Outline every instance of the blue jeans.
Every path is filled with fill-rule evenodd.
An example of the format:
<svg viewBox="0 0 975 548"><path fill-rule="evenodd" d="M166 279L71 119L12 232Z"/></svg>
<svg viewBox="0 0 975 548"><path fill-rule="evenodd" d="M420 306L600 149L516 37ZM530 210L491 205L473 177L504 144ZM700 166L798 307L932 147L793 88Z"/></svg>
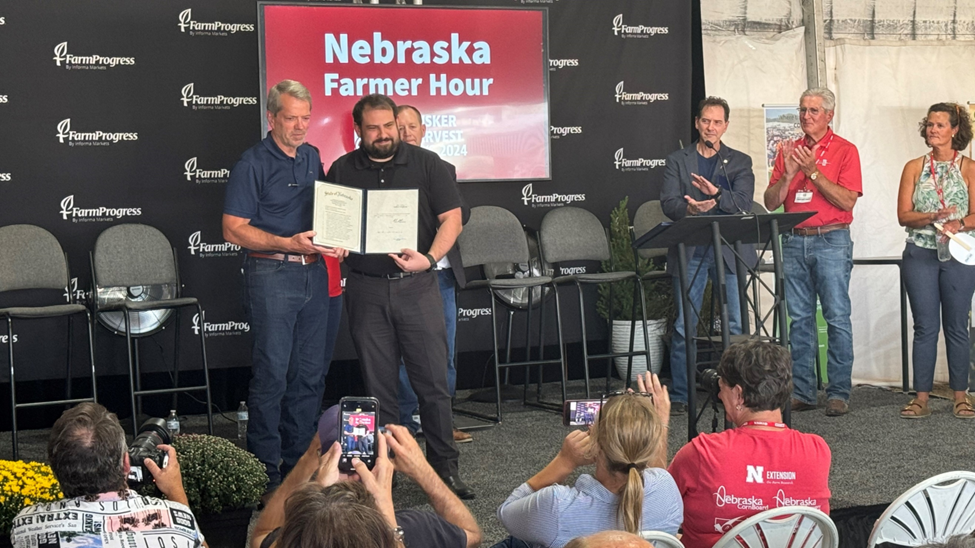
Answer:
<svg viewBox="0 0 975 548"><path fill-rule="evenodd" d="M684 313L679 280L676 276L673 278L675 299L677 307L677 317L671 344L670 361L673 384L670 393L671 401L686 403L688 398L688 389L686 347L686 339L684 329ZM697 312L701 307L708 276L713 280L713 287L717 287L717 274L712 247L707 246L695 246L694 252L688 260L687 271L689 288L689 297L692 307L692 325L697 326L699 319ZM726 288L726 298L729 320L729 330L731 334L741 334L741 324L740 303L736 273L725 264L723 258L718 258L725 270Z"/></svg>
<svg viewBox="0 0 975 548"><path fill-rule="evenodd" d="M341 323L343 300L342 294L334 297L330 297L327 314L327 323L325 339L325 350L324 359L325 367L323 371L323 378L327 375L330 363L332 359Z"/></svg>
<svg viewBox="0 0 975 548"><path fill-rule="evenodd" d="M454 359L457 319L455 284L455 276L450 268L438 271L439 288L443 302L444 317L447 331L448 361L447 377L449 394L453 397L455 393L456 373ZM413 420L413 416L418 410L419 405L418 399L409 381L405 365L401 362L399 368L399 389L398 393L400 424L409 427L415 432L421 427Z"/></svg>
<svg viewBox="0 0 975 548"><path fill-rule="evenodd" d="M818 331L816 321L818 296L827 325L828 342L827 365L828 384L826 390L827 398L847 401L850 395L853 360L853 347L849 285L853 263L853 243L848 230L834 230L821 235L801 236L789 233L782 235L783 265L787 309L791 319L789 335L793 365L794 398L809 404L815 404L817 400L817 383L815 375L815 358L818 351Z"/></svg>
<svg viewBox="0 0 975 548"><path fill-rule="evenodd" d="M918 247L912 243L908 243L903 253L903 275L914 321L913 354L913 384L916 392L928 392L932 391L939 331L942 323L945 335L950 388L954 391L967 390L970 365L968 317L975 285L975 266L968 266L954 260L942 262L937 259L937 250Z"/></svg>
<svg viewBox="0 0 975 548"><path fill-rule="evenodd" d="M269 479L268 489L276 487L282 480L282 470L290 470L297 463L315 432L328 366L324 360L330 300L328 293L328 275L323 260L308 265L267 259L247 257L244 262L244 304L253 337L252 365L253 370L248 399L249 415L247 447L266 467Z"/></svg>

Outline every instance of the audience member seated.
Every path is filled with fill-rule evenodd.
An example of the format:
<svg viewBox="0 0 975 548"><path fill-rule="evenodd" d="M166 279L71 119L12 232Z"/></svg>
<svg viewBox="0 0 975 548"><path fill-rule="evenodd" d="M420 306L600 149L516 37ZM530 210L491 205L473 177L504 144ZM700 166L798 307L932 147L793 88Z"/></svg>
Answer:
<svg viewBox="0 0 975 548"><path fill-rule="evenodd" d="M653 548L653 545L639 536L631 533L620 531L605 531L585 537L579 537L568 543L565 548Z"/></svg>
<svg viewBox="0 0 975 548"><path fill-rule="evenodd" d="M389 424L386 434L376 436L377 459L371 472L359 459L353 459L355 474L345 475L337 469L343 448L338 442L340 417L337 405L325 411L319 423L319 432L296 466L273 495L258 520L252 536L252 548L333 548L349 546L367 546L381 548L396 546L441 548L471 548L481 545L481 531L467 507L443 482L429 464L407 428ZM423 490L436 513L414 509L395 510L391 493L394 468L414 481ZM323 442L328 450L319 457ZM394 459L388 459L388 448L393 451Z"/></svg>
<svg viewBox="0 0 975 548"><path fill-rule="evenodd" d="M48 445L48 460L66 498L60 501L38 504L24 508L14 519L10 537L14 548L45 546L80 546L84 545L118 548L137 546L175 546L196 547L207 546L188 505L175 449L167 445L157 446L168 453L168 463L161 469L148 459L143 463L155 480L156 485L168 500L142 496L128 488L126 479L130 470L125 434L115 414L108 412L102 405L86 402L65 411L52 428Z"/></svg>
<svg viewBox="0 0 975 548"><path fill-rule="evenodd" d="M718 366L720 397L728 418L736 427L719 433L699 435L678 451L669 468L685 502L681 542L688 548L709 548L738 521L767 509L791 505L811 506L828 514L830 493L828 480L831 458L830 449L821 437L792 430L782 423L781 408L790 402L792 390L792 366L789 351L783 347L760 341L747 341L730 346L723 354Z"/></svg>
<svg viewBox="0 0 975 548"><path fill-rule="evenodd" d="M664 468L666 460L666 431L670 405L668 393L656 376L649 373L638 381L640 393L631 392L610 397L604 402L590 431L573 431L565 438L561 450L549 465L515 490L498 509L498 517L512 536L495 546L508 548L535 547L561 548L577 537L614 529L637 533L642 530L656 530L675 534L681 522L683 509L679 493L673 479ZM595 475L581 474L573 486L558 485L579 467L595 463Z"/></svg>

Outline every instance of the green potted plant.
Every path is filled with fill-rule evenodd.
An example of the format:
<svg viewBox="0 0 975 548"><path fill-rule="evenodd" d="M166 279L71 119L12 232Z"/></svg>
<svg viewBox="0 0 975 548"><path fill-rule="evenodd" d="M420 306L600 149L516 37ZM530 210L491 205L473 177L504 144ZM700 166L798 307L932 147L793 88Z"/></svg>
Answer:
<svg viewBox="0 0 975 548"><path fill-rule="evenodd" d="M603 272L634 271L641 277L649 272L664 270L664 258L645 259L638 256L633 249L627 195L610 214L609 235L610 259L602 263ZM663 361L664 344L663 340L676 315L672 291L672 281L668 278L643 282L647 320L645 325L650 345L651 370L656 373L660 371ZM608 321L612 316L611 335L611 348L613 352L623 352L629 349L633 302L635 285L629 284L614 284L610 303L610 287L606 284L598 286L597 314ZM634 356L633 361L633 376L648 369L645 358ZM628 358L615 358L615 364L621 378L625 378ZM634 350L644 350L644 339L637 332L634 337ZM636 312L639 319L639 307Z"/></svg>
<svg viewBox="0 0 975 548"><path fill-rule="evenodd" d="M243 546L246 542L247 527L252 513L264 492L268 480L264 465L252 454L236 446L227 439L201 434L187 434L174 437L172 444L178 455L184 487L190 506L200 523L200 528L211 548L219 546ZM147 484L140 490L144 495L161 496L154 484Z"/></svg>

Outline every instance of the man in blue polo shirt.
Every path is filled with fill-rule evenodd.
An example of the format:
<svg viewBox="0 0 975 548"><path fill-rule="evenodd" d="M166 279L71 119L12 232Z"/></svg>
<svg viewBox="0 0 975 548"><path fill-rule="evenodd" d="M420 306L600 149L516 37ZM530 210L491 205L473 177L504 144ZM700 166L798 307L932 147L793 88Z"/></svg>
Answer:
<svg viewBox="0 0 975 548"><path fill-rule="evenodd" d="M268 136L245 152L232 170L227 187L222 225L225 239L246 249L244 264L244 305L253 334L253 375L249 389L248 449L266 466L269 479L268 492L274 489L299 460L315 431L315 423L323 393L326 363L324 359L329 298L327 270L321 254L341 257L345 251L312 245L313 181L324 179L323 167L317 149L303 142L310 122L311 96L307 89L296 81L284 80L270 89L267 100Z"/></svg>

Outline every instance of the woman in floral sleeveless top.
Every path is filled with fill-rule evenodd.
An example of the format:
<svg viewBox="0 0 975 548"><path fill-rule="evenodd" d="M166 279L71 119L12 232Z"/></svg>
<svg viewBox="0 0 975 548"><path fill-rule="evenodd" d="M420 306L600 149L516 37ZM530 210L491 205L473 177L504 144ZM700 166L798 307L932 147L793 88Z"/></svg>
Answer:
<svg viewBox="0 0 975 548"><path fill-rule="evenodd" d="M969 198L975 191L975 162L958 153L970 144L973 134L968 108L952 103L939 103L931 106L920 124L920 134L931 151L922 157L907 162L902 173L898 195L898 222L907 229L908 237L903 256L902 270L914 320L913 381L917 396L899 412L902 418L915 419L930 416L928 400L932 389L940 321L943 317L949 373L949 383L954 395L953 416L963 419L975 419L975 411L967 395L969 358L968 314L975 289L975 268L943 256L939 260L938 241L947 242L945 232L958 233L975 229L975 203ZM944 232L935 229L934 222L943 225Z"/></svg>

